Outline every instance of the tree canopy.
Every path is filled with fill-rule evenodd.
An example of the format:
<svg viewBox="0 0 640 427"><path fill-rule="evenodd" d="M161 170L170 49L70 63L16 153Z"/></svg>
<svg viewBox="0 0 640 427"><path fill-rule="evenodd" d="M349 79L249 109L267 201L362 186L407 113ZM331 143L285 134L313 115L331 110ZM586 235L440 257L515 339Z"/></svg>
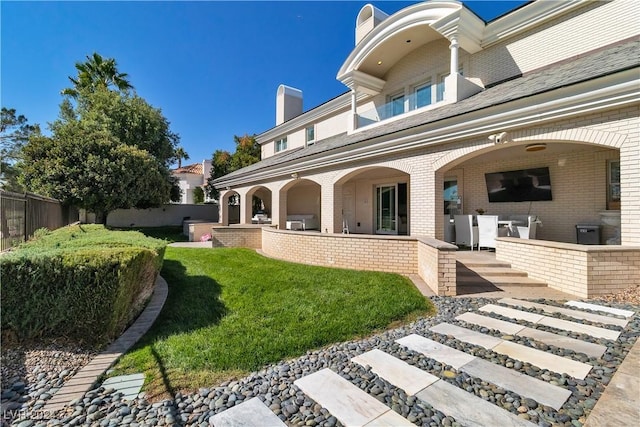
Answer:
<svg viewBox="0 0 640 427"><path fill-rule="evenodd" d="M225 150L217 150L213 153L211 173L207 181L207 185L208 193L210 197L217 200L219 197L219 192L213 185L213 181L236 170L243 168L260 161L261 153L261 148L255 139L255 135L250 136L245 134L244 136L234 136L234 141L236 145L236 151L232 154Z"/></svg>
<svg viewBox="0 0 640 427"><path fill-rule="evenodd" d="M31 191L59 199L66 204L74 205L95 213L98 221L106 223L108 213L119 208L145 208L157 206L170 200L173 182L168 166L175 160L179 137L170 130L169 123L160 110L148 104L145 100L109 81L82 77L83 72L91 72L91 68L84 69L76 64L79 72L74 94L68 94L76 101L73 105L67 96L61 104L59 118L50 125L51 137L39 135L32 137L24 148L24 166L22 179ZM115 69L115 60L102 59L98 62L94 53L94 62L112 64L114 76L127 77Z"/></svg>
<svg viewBox="0 0 640 427"><path fill-rule="evenodd" d="M99 54L95 52L91 56L87 56L86 62L77 62L75 66L77 70L77 77L68 77L73 84L73 88L66 88L62 90L62 94L70 96L75 99L79 97L81 91L86 91L93 92L99 90L113 89L126 94L133 87L128 80L128 74L117 71L117 64L114 58L104 58Z"/></svg>
<svg viewBox="0 0 640 427"><path fill-rule="evenodd" d="M15 109L11 108L2 107L0 118L0 188L16 191L23 191L23 187L19 184L18 177L20 170L19 161L21 157L21 152L22 148L32 134L40 134L40 129L38 125L29 125L27 118L23 115L17 115Z"/></svg>

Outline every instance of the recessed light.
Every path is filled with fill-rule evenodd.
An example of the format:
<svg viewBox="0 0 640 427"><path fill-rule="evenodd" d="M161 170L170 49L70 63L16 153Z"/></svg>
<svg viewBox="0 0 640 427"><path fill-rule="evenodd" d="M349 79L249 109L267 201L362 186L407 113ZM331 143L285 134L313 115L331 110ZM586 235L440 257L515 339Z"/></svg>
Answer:
<svg viewBox="0 0 640 427"><path fill-rule="evenodd" d="M411 43L411 40L409 39L405 41L407 42L405 43Z"/></svg>
<svg viewBox="0 0 640 427"><path fill-rule="evenodd" d="M383 62L384 61L380 60L377 62L377 65L381 65Z"/></svg>
<svg viewBox="0 0 640 427"><path fill-rule="evenodd" d="M544 143L536 143L534 144L530 144L525 147L525 150L529 152L541 151L546 149L546 144Z"/></svg>

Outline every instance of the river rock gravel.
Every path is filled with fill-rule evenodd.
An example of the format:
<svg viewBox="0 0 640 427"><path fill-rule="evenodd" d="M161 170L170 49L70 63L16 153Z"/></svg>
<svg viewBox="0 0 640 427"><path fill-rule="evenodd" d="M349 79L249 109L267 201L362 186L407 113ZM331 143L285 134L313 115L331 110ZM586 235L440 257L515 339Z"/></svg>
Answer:
<svg viewBox="0 0 640 427"><path fill-rule="evenodd" d="M546 370L455 339L429 331L430 327L442 322L448 322L504 338L499 332L457 321L455 316L490 303L497 304L497 299L432 297L438 311L434 317L420 319L410 324L374 335L366 339L341 343L309 352L299 358L271 365L244 378L215 385L189 393L178 393L173 399L150 403L142 396L132 401L124 401L121 394L99 386L59 412L51 414L39 412L40 405L68 378L93 356L91 352L48 349L37 351L2 351L2 403L5 422L19 427L64 425L69 426L212 426L211 416L256 396L289 426L341 426L340 422L324 408L305 395L293 384L295 380L324 368L329 368L416 424L422 426L459 426L457 421L382 379L368 369L350 361L352 357L373 349L379 349L399 358L539 426L581 427L640 333L640 316L634 316L617 341L597 340L575 334L567 335L607 345L608 349L601 359L564 349L548 346L541 348L539 343L524 337L507 337L520 344L541 349L572 359L592 364L593 368L584 380ZM412 333L416 333L487 360L572 391L572 395L559 411L448 366L398 345L395 340ZM602 304L638 311L640 307L636 289L632 297L629 292L601 300ZM553 301L534 300L541 303L561 304Z"/></svg>

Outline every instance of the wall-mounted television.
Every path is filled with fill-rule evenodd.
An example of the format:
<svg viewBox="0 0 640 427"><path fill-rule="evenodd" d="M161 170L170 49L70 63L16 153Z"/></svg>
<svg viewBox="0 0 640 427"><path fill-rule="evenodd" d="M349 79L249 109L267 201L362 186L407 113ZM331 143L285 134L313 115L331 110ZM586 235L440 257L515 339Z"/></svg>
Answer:
<svg viewBox="0 0 640 427"><path fill-rule="evenodd" d="M536 201L548 201L552 199L550 175L548 167L535 168L501 172L485 173L485 177L489 202L513 202Z"/></svg>

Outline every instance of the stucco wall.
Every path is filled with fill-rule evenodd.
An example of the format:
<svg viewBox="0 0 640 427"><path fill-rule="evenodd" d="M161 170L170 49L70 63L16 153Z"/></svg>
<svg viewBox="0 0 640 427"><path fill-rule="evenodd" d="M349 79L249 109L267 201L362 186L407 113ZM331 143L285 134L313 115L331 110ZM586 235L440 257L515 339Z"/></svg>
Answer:
<svg viewBox="0 0 640 427"><path fill-rule="evenodd" d="M173 226L181 226L185 218L194 220L198 219L205 220L212 222L218 222L218 206L214 204L193 205L171 204L159 208L141 209L119 209L112 212L108 215L107 225L115 227L150 227ZM91 214L85 214L85 221L90 223L95 221L95 215Z"/></svg>

